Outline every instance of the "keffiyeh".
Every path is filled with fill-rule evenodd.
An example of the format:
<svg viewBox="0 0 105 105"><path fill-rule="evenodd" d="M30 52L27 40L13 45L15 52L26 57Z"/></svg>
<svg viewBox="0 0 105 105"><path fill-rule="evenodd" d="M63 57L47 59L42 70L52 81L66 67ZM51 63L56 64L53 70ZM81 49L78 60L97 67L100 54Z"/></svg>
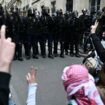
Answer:
<svg viewBox="0 0 105 105"><path fill-rule="evenodd" d="M63 82L65 89L67 93L68 102L69 101L73 99L75 99L78 105L104 105L103 102L102 102L98 92L94 83L94 79L93 78L88 72L88 71L85 66L81 65L77 65L79 64L75 65L72 65L65 68L64 69L62 77Z"/></svg>

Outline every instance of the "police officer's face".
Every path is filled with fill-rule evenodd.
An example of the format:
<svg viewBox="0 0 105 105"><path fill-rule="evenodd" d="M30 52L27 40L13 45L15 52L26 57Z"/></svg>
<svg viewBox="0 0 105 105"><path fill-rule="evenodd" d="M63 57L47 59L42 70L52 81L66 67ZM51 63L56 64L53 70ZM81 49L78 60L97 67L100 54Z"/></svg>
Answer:
<svg viewBox="0 0 105 105"><path fill-rule="evenodd" d="M10 19L13 20L13 16L11 16Z"/></svg>
<svg viewBox="0 0 105 105"><path fill-rule="evenodd" d="M103 31L102 36L105 37L105 32L104 33Z"/></svg>
<svg viewBox="0 0 105 105"><path fill-rule="evenodd" d="M0 18L2 18L2 15L0 15Z"/></svg>

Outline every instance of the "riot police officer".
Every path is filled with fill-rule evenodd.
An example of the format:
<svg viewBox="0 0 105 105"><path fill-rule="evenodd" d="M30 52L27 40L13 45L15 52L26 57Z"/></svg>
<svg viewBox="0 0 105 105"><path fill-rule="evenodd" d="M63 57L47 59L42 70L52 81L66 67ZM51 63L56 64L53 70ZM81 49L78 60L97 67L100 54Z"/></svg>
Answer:
<svg viewBox="0 0 105 105"><path fill-rule="evenodd" d="M69 44L70 46L69 33L70 29L69 25L70 13L68 12L67 11L64 15L64 30L63 28L65 39L64 44L65 54L68 55L69 53Z"/></svg>
<svg viewBox="0 0 105 105"><path fill-rule="evenodd" d="M47 28L47 32L46 35L47 33L48 46L48 57L50 58L54 58L53 55L52 47L53 41L53 33L54 23L53 25L54 22L52 18L49 13L49 8L46 14L46 20L47 26L46 24Z"/></svg>
<svg viewBox="0 0 105 105"><path fill-rule="evenodd" d="M17 7L13 7L12 9L11 7L10 21L10 27L9 25L10 29L10 34L13 41L14 43L15 41L16 47L14 59L15 60L23 61L22 54L22 48L21 35L20 37L21 33L20 35L21 30L20 32L21 28L20 25L21 27L21 21L20 17L18 13L18 8Z"/></svg>
<svg viewBox="0 0 105 105"><path fill-rule="evenodd" d="M40 28L39 41L40 46L41 50L41 56L44 58L46 58L46 39L48 31L47 28L47 24L46 11L44 6L40 7L42 8L42 15L40 17Z"/></svg>
<svg viewBox="0 0 105 105"><path fill-rule="evenodd" d="M80 57L79 52L79 37L80 39L79 32L80 24L79 23L78 14L75 10L73 13L72 11L71 25L70 23L71 27L70 25L71 29L70 38L70 53L71 57L75 55L76 57Z"/></svg>
<svg viewBox="0 0 105 105"><path fill-rule="evenodd" d="M85 33L86 33L90 30L91 22L92 24L91 17L91 16L86 13L88 12L87 9L83 9L82 11L82 15L79 16L79 20L81 25L80 26L80 32L79 30L80 34L80 39L81 41L80 43L82 46L83 42L83 38L85 37Z"/></svg>
<svg viewBox="0 0 105 105"><path fill-rule="evenodd" d="M27 34L26 32L27 36L27 41L25 47L26 45L26 59L30 59L31 55L31 47L33 52L32 53L32 57L36 59L38 59L38 43L36 35L36 31L37 25L36 27L37 23L36 25L37 21L37 20L34 13L36 13L31 9L29 9L28 12L27 25Z"/></svg>
<svg viewBox="0 0 105 105"><path fill-rule="evenodd" d="M64 58L64 38L63 27L64 19L63 15L62 10L59 10L55 13L57 14L54 19L55 23L55 29L56 31L54 37L54 53L55 57L58 56L58 42L60 42L60 57Z"/></svg>
<svg viewBox="0 0 105 105"><path fill-rule="evenodd" d="M24 9L21 16L21 21L22 25L21 23L21 29L22 41L25 51L25 56L27 60L29 58L28 53L28 44L27 31L26 32L27 26L27 13Z"/></svg>

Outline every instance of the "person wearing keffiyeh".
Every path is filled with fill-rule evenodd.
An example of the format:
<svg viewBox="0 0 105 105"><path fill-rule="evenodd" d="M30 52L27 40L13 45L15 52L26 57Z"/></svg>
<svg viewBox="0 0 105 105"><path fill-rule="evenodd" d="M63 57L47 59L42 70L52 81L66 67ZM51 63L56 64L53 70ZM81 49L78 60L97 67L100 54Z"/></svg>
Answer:
<svg viewBox="0 0 105 105"><path fill-rule="evenodd" d="M97 90L98 88L99 93L104 104L105 104L105 63L104 63L101 70L100 69L99 76L99 80L96 85L97 85Z"/></svg>
<svg viewBox="0 0 105 105"><path fill-rule="evenodd" d="M88 72L87 68L83 65L77 64L73 64L75 65L71 65L64 68L62 76L63 83L66 93L67 91L68 105L104 105L101 99L96 87L94 82L95 82L93 78Z"/></svg>

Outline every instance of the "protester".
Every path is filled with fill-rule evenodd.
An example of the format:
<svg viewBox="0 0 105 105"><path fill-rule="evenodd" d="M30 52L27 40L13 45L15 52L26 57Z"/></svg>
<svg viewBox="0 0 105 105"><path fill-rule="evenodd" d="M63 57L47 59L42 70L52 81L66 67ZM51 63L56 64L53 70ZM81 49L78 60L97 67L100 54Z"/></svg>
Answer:
<svg viewBox="0 0 105 105"><path fill-rule="evenodd" d="M79 64L75 64L64 68L62 76L63 84L67 93L68 103L68 105L104 105L97 90L96 86L95 86L93 77L89 74L87 68L84 66Z"/></svg>
<svg viewBox="0 0 105 105"><path fill-rule="evenodd" d="M103 65L101 70L99 74L99 80L97 84L97 88L101 97L102 100L105 105L105 62L104 65Z"/></svg>
<svg viewBox="0 0 105 105"><path fill-rule="evenodd" d="M5 28L7 28L3 25L1 28L0 35L0 105L8 105L9 95L9 90L10 92L9 85L10 80L11 76L11 72L10 69L12 60L14 55L15 49L15 45L12 41L11 43L11 38L5 38Z"/></svg>
<svg viewBox="0 0 105 105"><path fill-rule="evenodd" d="M97 72L96 68L97 66L97 62L94 58L90 57L86 59L83 63L86 67L91 75L96 79L97 79Z"/></svg>
<svg viewBox="0 0 105 105"><path fill-rule="evenodd" d="M97 32L96 32L98 25L99 27L99 22L96 21L94 25L91 26L91 36L94 48L93 52L92 50L91 53L90 52L86 58L84 58L83 63L85 63L88 59L93 58L96 62L96 68L95 66L96 71L101 70L101 67L105 61L105 25L102 25L100 30L101 34L102 35L97 35ZM105 21L105 18L104 19Z"/></svg>
<svg viewBox="0 0 105 105"><path fill-rule="evenodd" d="M3 26L1 27L0 36L0 105L8 105L9 95L10 90L9 86L11 75L11 65L14 55L15 49L15 45L12 41L11 43L11 38L7 38L6 40L5 35L5 28L7 27ZM28 84L28 94L27 101L27 105L36 105L36 92L37 88L36 77L36 68L35 70L32 66L30 71L26 76L26 77Z"/></svg>
<svg viewBox="0 0 105 105"><path fill-rule="evenodd" d="M104 25L101 31L102 31L102 40L101 42L99 38L96 34L96 31L98 24L97 20L94 25L91 26L91 37L96 51L99 57L99 60L102 60L100 61L104 63L105 61L105 43L104 45L105 41L105 39L104 41L105 37L105 29ZM103 42L102 43L102 41L103 41Z"/></svg>
<svg viewBox="0 0 105 105"><path fill-rule="evenodd" d="M30 71L26 76L27 81L28 85L28 94L27 101L27 105L36 105L36 92L37 88L36 75L37 72L36 69L35 70L32 66Z"/></svg>

